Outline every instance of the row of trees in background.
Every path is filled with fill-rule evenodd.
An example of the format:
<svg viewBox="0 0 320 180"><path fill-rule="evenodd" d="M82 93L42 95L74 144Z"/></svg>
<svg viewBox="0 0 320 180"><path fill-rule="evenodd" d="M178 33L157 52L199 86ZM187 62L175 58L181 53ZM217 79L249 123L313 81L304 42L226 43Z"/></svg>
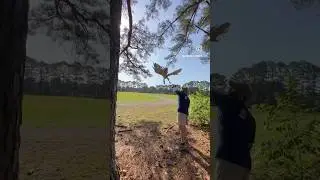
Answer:
<svg viewBox="0 0 320 180"><path fill-rule="evenodd" d="M277 101L275 99L278 94L285 91L288 87L288 77L294 77L297 82L297 90L300 96L300 103L309 107L318 107L320 102L319 96L320 92L320 67L305 61L293 62L286 64L281 62L263 61L248 67L242 68L232 75L233 79L240 82L246 82L251 84L254 94L254 104L273 104ZM73 96L105 97L109 86L108 70L100 67L85 66L78 63L69 64L64 62L49 64L37 61L27 57L26 64L24 82L24 91L28 94L41 94L50 95ZM128 92L157 93L164 93L168 94L173 93L169 85L165 85L149 86L145 83L134 81L124 81L118 80L118 90ZM200 89L208 94L210 87L210 83L206 81L191 81L182 85L188 87L192 94ZM220 88L225 88L227 77L221 74L213 73L211 76L211 85Z"/></svg>
<svg viewBox="0 0 320 180"><path fill-rule="evenodd" d="M70 96L101 97L106 97L108 92L109 84L108 70L104 68L99 67L85 66L79 63L70 64L65 62L54 63L50 64L38 61L27 56L25 68L24 87L24 93L29 94L56 95L61 96ZM134 81L124 81L118 80L118 90L128 92L155 93L164 93L169 94L173 93L170 85L165 85L149 86L145 83ZM191 81L182 85L190 88L191 93L193 93L200 89L206 92L209 94L210 83L207 81Z"/></svg>
<svg viewBox="0 0 320 180"><path fill-rule="evenodd" d="M255 104L276 104L276 97L287 90L289 86L288 81L289 77L293 77L296 82L297 86L295 87L299 95L299 103L308 108L314 108L320 110L320 67L305 61L292 62L288 64L281 62L267 61L263 61L249 67L243 68L239 70L230 77L239 82L247 83L251 84L252 90L254 95L253 100ZM222 89L226 87L227 77L223 75L213 73L215 74L211 74L211 85Z"/></svg>
<svg viewBox="0 0 320 180"><path fill-rule="evenodd" d="M119 80L118 85L118 90L120 91L129 92L133 92L152 93L159 93L172 94L172 85L163 85L149 86L145 83L141 83L136 81L123 81ZM210 82L206 81L190 81L182 85L179 85L175 84L175 86L184 87L188 87L191 94L194 93L199 90L205 91L208 95L209 94L210 86Z"/></svg>

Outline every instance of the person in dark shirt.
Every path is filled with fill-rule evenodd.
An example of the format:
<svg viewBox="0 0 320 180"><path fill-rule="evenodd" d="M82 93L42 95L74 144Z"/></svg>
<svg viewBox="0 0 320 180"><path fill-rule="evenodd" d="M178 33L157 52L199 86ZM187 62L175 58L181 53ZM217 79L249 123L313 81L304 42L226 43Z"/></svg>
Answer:
<svg viewBox="0 0 320 180"><path fill-rule="evenodd" d="M216 160L216 180L245 180L249 179L249 174L251 170L251 157L250 153L253 143L254 143L256 126L254 118L249 110L250 100L252 96L252 92L249 85L237 83L230 81L229 84L230 88L227 93L217 92L219 91L211 89L211 104L217 106L216 137L216 152L215 156Z"/></svg>
<svg viewBox="0 0 320 180"><path fill-rule="evenodd" d="M188 96L188 88L184 87L180 91L176 86L174 90L178 97L178 107L177 112L178 112L177 116L178 120L179 130L181 138L181 146L183 146L184 147L187 143L187 130L188 120L189 110L190 100Z"/></svg>

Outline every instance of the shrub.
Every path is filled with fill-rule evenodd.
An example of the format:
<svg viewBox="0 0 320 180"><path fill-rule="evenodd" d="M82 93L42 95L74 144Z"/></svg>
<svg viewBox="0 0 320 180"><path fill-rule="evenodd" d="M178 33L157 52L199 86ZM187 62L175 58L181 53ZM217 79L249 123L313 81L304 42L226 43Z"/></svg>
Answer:
<svg viewBox="0 0 320 180"><path fill-rule="evenodd" d="M298 94L295 90L295 83L290 82L289 90L278 97L276 105L270 105L268 116L264 124L269 135L261 144L257 144L257 162L254 169L255 179L265 180L274 179L274 180L281 179L302 179L317 179L320 175L320 170L318 165L320 161L319 130L319 121L314 117L307 116L297 99Z"/></svg>
<svg viewBox="0 0 320 180"><path fill-rule="evenodd" d="M191 95L190 98L190 119L193 124L200 126L207 126L209 125L210 117L210 98L206 93L201 91L197 91L196 93Z"/></svg>

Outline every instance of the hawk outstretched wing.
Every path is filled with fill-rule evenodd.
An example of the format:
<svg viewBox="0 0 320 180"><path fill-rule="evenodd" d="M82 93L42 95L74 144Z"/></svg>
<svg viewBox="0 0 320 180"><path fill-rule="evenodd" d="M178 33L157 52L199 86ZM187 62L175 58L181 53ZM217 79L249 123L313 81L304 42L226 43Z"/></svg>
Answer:
<svg viewBox="0 0 320 180"><path fill-rule="evenodd" d="M163 81L165 85L165 82L166 78L169 82L170 83L171 83L168 77L174 75L178 75L182 70L181 68L174 71L170 73L168 73L168 69L167 67L163 67L156 63L154 63L153 68L155 72L163 77Z"/></svg>
<svg viewBox="0 0 320 180"><path fill-rule="evenodd" d="M182 70L181 68L179 69L178 69L168 74L167 77L174 75L178 75Z"/></svg>
<svg viewBox="0 0 320 180"><path fill-rule="evenodd" d="M168 68L160 66L159 64L155 63L154 64L153 68L156 73L164 77L166 77L168 73Z"/></svg>

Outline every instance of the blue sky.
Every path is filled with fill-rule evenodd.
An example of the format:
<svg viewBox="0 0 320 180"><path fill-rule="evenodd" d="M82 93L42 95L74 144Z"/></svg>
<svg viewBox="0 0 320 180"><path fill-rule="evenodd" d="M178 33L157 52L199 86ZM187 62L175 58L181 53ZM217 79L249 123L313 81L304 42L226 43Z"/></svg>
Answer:
<svg viewBox="0 0 320 180"><path fill-rule="evenodd" d="M182 73L177 76L170 77L170 81L175 84L183 84L190 81L195 80L205 80L210 81L210 64L202 64L199 59L200 58L194 57L183 57L185 53L181 52L178 56L178 61L174 67L169 67L169 72L182 67ZM149 85L156 85L163 84L163 80L162 77L154 73L152 67L153 62L157 62L161 65L165 65L167 61L163 59L169 54L168 49L157 49L155 53L153 53L147 66L151 72L153 76L151 78L143 79L141 80ZM145 8L145 3L149 1L139 1L139 3L134 6L133 11L133 17L134 21L138 21L144 16ZM174 10L176 6L181 2L177 0L175 0L169 10L165 12L161 11L159 21L161 21L165 19L174 20ZM198 35L193 35L192 39L194 43L194 47L200 47L200 43L203 36L200 32ZM147 24L151 31L156 31L158 23L154 22L159 20L153 20ZM132 80L132 78L124 73L119 73L119 79L127 81L128 80ZM170 41L168 41L164 47L170 47ZM123 18L122 23L126 24L128 20ZM200 53L195 55L200 55L203 53L199 52Z"/></svg>

